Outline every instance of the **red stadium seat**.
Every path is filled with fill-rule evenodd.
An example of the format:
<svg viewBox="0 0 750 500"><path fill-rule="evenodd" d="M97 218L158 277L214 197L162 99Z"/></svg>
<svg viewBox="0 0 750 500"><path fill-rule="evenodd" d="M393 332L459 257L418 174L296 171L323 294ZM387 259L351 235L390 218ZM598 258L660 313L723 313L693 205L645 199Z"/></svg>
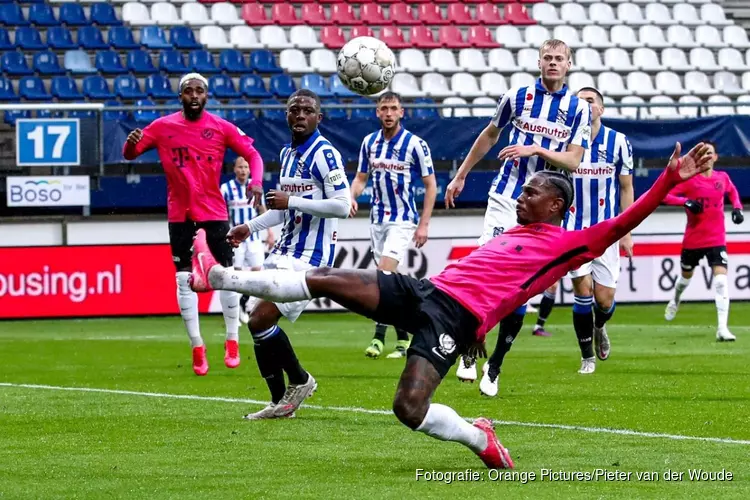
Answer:
<svg viewBox="0 0 750 500"><path fill-rule="evenodd" d="M499 25L506 24L509 22L503 19L499 9L494 5L484 3L477 6L477 10L476 17L479 23L487 25Z"/></svg>
<svg viewBox="0 0 750 500"><path fill-rule="evenodd" d="M514 25L532 25L537 23L529 16L525 6L518 4L510 4L505 7L504 16L505 20Z"/></svg>
<svg viewBox="0 0 750 500"><path fill-rule="evenodd" d="M316 3L314 4L302 4L301 14L302 22L312 26L320 26L333 24L332 21L327 18L324 8L321 4Z"/></svg>
<svg viewBox="0 0 750 500"><path fill-rule="evenodd" d="M472 17L469 7L465 4L457 4L459 3L449 5L447 11L447 19L449 19L452 24L459 25L471 25L478 24L478 21Z"/></svg>
<svg viewBox="0 0 750 500"><path fill-rule="evenodd" d="M415 4L433 3L437 0L409 0L408 3ZM440 0L440 3L453 3L460 0Z"/></svg>
<svg viewBox="0 0 750 500"><path fill-rule="evenodd" d="M506 4L517 3L520 1L518 0L490 0L490 3L501 4ZM543 1L545 0L541 0L539 1ZM483 2L481 3L485 3L487 2ZM474 2L477 3L479 2Z"/></svg>
<svg viewBox="0 0 750 500"><path fill-rule="evenodd" d="M274 4L272 8L272 16L273 24L276 24L284 26L288 26L302 24L301 20L297 18L294 6L290 4Z"/></svg>
<svg viewBox="0 0 750 500"><path fill-rule="evenodd" d="M429 27L421 26L413 26L410 31L410 42L414 47L421 48L438 48L443 45L435 39L432 31Z"/></svg>
<svg viewBox="0 0 750 500"><path fill-rule="evenodd" d="M342 3L331 5L331 20L334 24L343 25L357 25L362 24L362 21L355 16L354 11L351 5Z"/></svg>
<svg viewBox="0 0 750 500"><path fill-rule="evenodd" d="M439 29L439 41L441 46L448 48L467 48L472 47L470 43L464 40L461 30L455 26L441 26Z"/></svg>
<svg viewBox="0 0 750 500"><path fill-rule="evenodd" d="M337 26L325 26L321 29L320 36L321 41L328 49L340 49L345 45L346 41L344 34L341 28Z"/></svg>
<svg viewBox="0 0 750 500"><path fill-rule="evenodd" d="M266 16L264 5L258 4L244 4L242 7L242 18L247 24L252 26L259 25L268 25L273 23Z"/></svg>
<svg viewBox="0 0 750 500"><path fill-rule="evenodd" d="M360 18L363 23L370 25L386 25L393 24L393 21L386 20L381 6L378 4L365 4L360 7Z"/></svg>
<svg viewBox="0 0 750 500"><path fill-rule="evenodd" d="M390 8L389 20L396 25L413 25L422 24L425 20L417 19L415 18L414 13L410 5L406 4L393 4Z"/></svg>
<svg viewBox="0 0 750 500"><path fill-rule="evenodd" d="M323 4L336 4L345 3L345 0L305 0L305 2L315 2ZM299 3L304 3L302 2L296 2Z"/></svg>
<svg viewBox="0 0 750 500"><path fill-rule="evenodd" d="M375 37L373 30L368 26L353 26L350 31L350 39L363 36ZM403 36L400 37L403 39Z"/></svg>
<svg viewBox="0 0 750 500"><path fill-rule="evenodd" d="M484 26L474 26L469 28L468 42L472 47L479 48L494 48L501 47L501 44L495 41L489 29Z"/></svg>
<svg viewBox="0 0 750 500"><path fill-rule="evenodd" d="M407 43L404 39L402 31L398 27L386 26L380 30L380 40L387 44L390 48L395 49L409 48L412 44ZM352 29L351 39L355 37Z"/></svg>
<svg viewBox="0 0 750 500"><path fill-rule="evenodd" d="M498 1L496 0L462 0L462 3L471 4L483 4L488 2ZM508 0L511 1L517 1L515 0Z"/></svg>
<svg viewBox="0 0 750 500"><path fill-rule="evenodd" d="M523 4L528 4L541 3L547 1L545 0L516 0L519 2Z"/></svg>
<svg viewBox="0 0 750 500"><path fill-rule="evenodd" d="M448 19L444 18L439 5L435 4L421 4L418 9L418 17L421 22L426 25L442 25L451 23Z"/></svg>

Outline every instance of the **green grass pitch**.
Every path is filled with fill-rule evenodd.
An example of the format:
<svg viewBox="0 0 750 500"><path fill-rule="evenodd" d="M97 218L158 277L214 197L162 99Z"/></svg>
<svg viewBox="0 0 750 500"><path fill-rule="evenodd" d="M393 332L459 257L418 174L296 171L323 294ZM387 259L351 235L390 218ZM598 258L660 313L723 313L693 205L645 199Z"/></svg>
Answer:
<svg viewBox="0 0 750 500"><path fill-rule="evenodd" d="M452 370L434 398L469 418L484 416L497 421L497 433L528 481L491 478L477 457L459 444L440 442L405 428L388 412L403 361L365 359L364 352L374 329L370 321L348 314L307 314L292 326L284 323L302 363L319 381L318 393L291 420L251 422L240 419L267 399L267 388L258 373L248 332L241 331L242 366L232 371L223 366L223 321L219 315L201 318L211 369L206 378L192 375L187 338L179 317L162 318L0 322L0 498L177 498L321 498L326 499L379 498L574 498L750 498L750 303L733 303L729 323L739 341L716 344L714 304L685 304L673 323L663 321L663 306L619 306L609 328L613 346L610 360L598 363L595 375L578 376L579 356L568 307L556 309L548 325L554 337L531 337L532 314L506 360L498 398L479 397L478 384L459 384ZM477 481L417 480L417 469L455 473L469 469L482 475ZM690 469L731 473L731 480L690 480ZM572 478L573 473L596 473L597 468L620 474L619 480ZM566 472L568 481L542 477L543 471ZM392 348L396 333L388 331L386 354ZM495 331L487 338L490 351L495 343ZM655 472L659 481L647 480L650 472ZM671 470L678 480L664 479Z"/></svg>

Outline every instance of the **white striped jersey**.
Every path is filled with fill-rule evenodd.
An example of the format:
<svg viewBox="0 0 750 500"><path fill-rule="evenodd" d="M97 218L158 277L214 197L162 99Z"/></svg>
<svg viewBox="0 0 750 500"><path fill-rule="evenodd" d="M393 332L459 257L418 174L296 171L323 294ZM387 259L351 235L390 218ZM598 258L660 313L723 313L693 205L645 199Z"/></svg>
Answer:
<svg viewBox="0 0 750 500"><path fill-rule="evenodd" d="M585 151L578 169L572 173L574 188L574 202L566 216L564 226L568 230L578 230L587 228L597 223L612 218L620 213L620 175L632 175L633 165L633 156L631 144L625 135L602 125L596 136L591 140L591 148Z"/></svg>
<svg viewBox="0 0 750 500"><path fill-rule="evenodd" d="M280 152L281 171L280 176L280 189L292 196L299 196L312 200L322 200L332 197L341 190L348 190L349 186L340 153L316 130L306 142L295 148L289 143ZM284 211L283 229L272 253L292 256L317 267L333 265L337 235L338 218L324 219L292 209Z"/></svg>
<svg viewBox="0 0 750 500"><path fill-rule="evenodd" d="M367 135L363 140L360 151L358 173L372 173L373 186L370 217L372 223L381 224L385 222L402 221L418 223L419 217L415 201L414 180L434 174L433 163L429 148L422 139L402 127L398 133L388 141L384 136L382 130Z"/></svg>
<svg viewBox="0 0 750 500"><path fill-rule="evenodd" d="M232 227L246 223L257 216L258 214L251 201L247 196L248 182L241 183L235 178L226 182L221 185L220 189L228 208L230 220ZM260 233L252 233L248 239L251 241L260 239Z"/></svg>
<svg viewBox="0 0 750 500"><path fill-rule="evenodd" d="M565 151L570 144L578 145L588 149L590 138L590 108L588 102L579 98L564 85L561 90L553 93L546 91L539 78L534 86L514 87L507 91L499 101L492 123L499 128L511 125L509 145L537 145L545 149L558 152ZM516 160L507 160L501 167L491 186L489 193L490 197L503 196L514 200L518 198L527 179L539 170L547 168L557 169L551 165L546 166L544 161L537 156L533 156Z"/></svg>

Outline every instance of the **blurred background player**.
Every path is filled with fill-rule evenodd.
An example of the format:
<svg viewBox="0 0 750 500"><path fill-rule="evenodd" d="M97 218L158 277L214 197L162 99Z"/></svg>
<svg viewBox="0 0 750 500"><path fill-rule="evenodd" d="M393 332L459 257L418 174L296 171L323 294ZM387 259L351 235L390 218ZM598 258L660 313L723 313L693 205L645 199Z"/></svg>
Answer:
<svg viewBox="0 0 750 500"><path fill-rule="evenodd" d="M682 273L676 284L674 298L668 302L665 312L665 319L669 321L673 320L678 311L682 294L689 284L695 268L704 257L712 268L718 323L716 335L717 341L733 341L737 338L730 332L727 325L730 303L727 274L728 258L726 246L726 235L724 209L725 195L729 196L733 208L731 216L734 224L740 224L744 221L743 208L737 191L728 174L713 168L718 156L715 144L707 142L710 146L711 156L708 171L675 188L664 201L670 205L685 206L687 215L687 224L682 244L681 261Z"/></svg>
<svg viewBox="0 0 750 500"><path fill-rule="evenodd" d="M338 219L348 217L351 208L349 187L340 153L317 129L323 117L320 110L320 97L310 90L302 89L293 93L287 101L286 118L293 140L280 151L280 191L272 190L267 194L267 212L241 225L234 227L228 237L235 247L255 232L282 224L282 229L277 242L263 265L263 269L283 269L297 271L332 265L334 260ZM248 325L254 339L256 359L262 377L266 380L271 396L271 403L260 411L244 416L250 420L291 417L304 400L318 388L315 378L302 368L286 333L277 325L282 316L295 323L310 301L304 300L288 303L277 303L261 300L254 304ZM284 373L288 376L289 386L285 383Z"/></svg>
<svg viewBox="0 0 750 500"><path fill-rule="evenodd" d="M243 224L266 211L264 201L256 209L248 196L249 164L243 157L237 157L234 163L234 178L221 185L221 191L227 204L229 215L229 221L232 227ZM234 250L234 268L239 269L260 270L265 259L265 249L260 232L250 234L252 235ZM243 296L240 300L240 319L242 323L248 323L247 305L249 296ZM273 230L268 228L265 244L269 250L274 244Z"/></svg>
<svg viewBox="0 0 750 500"><path fill-rule="evenodd" d="M402 127L401 123L404 113L399 94L385 91L378 99L376 112L381 124L381 130L365 137L361 145L358 171L351 187L352 202L351 217L356 214L358 207L356 200L364 191L370 172L373 177L373 192L371 200L370 227L372 251L379 270L396 272L399 265L404 259L410 241L414 241L416 247L421 248L428 240L428 228L437 193L436 183L430 150L423 140ZM387 325L377 324L374 337L365 352L366 356L376 358L380 356L384 348ZM397 341L395 350L386 357L391 359L405 357L409 342L408 332L397 328ZM421 219L418 214L415 199L414 182L420 176L425 186L425 192Z"/></svg>
<svg viewBox="0 0 750 500"><path fill-rule="evenodd" d="M509 144L499 154L502 165L490 188L483 233L477 243L483 245L500 234L517 225L516 200L522 192L522 187L535 172L547 168L574 171L580 164L584 150L589 147L591 121L589 105L569 91L565 79L571 65L571 50L563 41L552 39L544 42L539 50L539 67L542 74L533 86L512 88L501 97L494 116L486 128L481 132L446 191L446 208L454 207L454 201L464 188L466 177L471 170L497 142L503 127L511 126ZM498 342L516 336L522 327L525 310L523 306L500 323ZM461 358L456 372L459 380L473 382L477 377L475 359Z"/></svg>
<svg viewBox="0 0 750 500"><path fill-rule="evenodd" d="M226 148L230 148L247 161L252 175L251 188L254 206L260 202L262 195L263 160L253 145L253 140L233 124L204 110L208 95L208 81L198 73L190 73L181 78L179 85L179 96L184 110L158 118L142 130L136 129L129 134L123 149L124 158L131 161L152 148L156 148L166 176L169 236L173 261L176 268L177 296L181 314L192 346L193 370L198 375L205 375L209 370L205 345L200 333L198 305L198 296L189 288L190 254L193 238L199 227L206 230L211 251L219 261L231 265L233 258L232 249L224 239L229 226L227 206L220 190L220 180ZM226 327L225 365L231 369L239 365L239 295L231 292L219 294Z"/></svg>

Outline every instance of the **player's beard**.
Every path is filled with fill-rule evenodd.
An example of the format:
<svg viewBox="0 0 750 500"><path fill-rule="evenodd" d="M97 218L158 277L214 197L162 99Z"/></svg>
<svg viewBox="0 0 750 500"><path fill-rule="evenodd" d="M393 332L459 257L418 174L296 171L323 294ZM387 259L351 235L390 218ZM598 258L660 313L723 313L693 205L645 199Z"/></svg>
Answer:
<svg viewBox="0 0 750 500"><path fill-rule="evenodd" d="M197 121L200 117L204 109L205 105L201 105L197 108L193 108L190 104L186 105L183 105L183 113L186 119L190 121Z"/></svg>

